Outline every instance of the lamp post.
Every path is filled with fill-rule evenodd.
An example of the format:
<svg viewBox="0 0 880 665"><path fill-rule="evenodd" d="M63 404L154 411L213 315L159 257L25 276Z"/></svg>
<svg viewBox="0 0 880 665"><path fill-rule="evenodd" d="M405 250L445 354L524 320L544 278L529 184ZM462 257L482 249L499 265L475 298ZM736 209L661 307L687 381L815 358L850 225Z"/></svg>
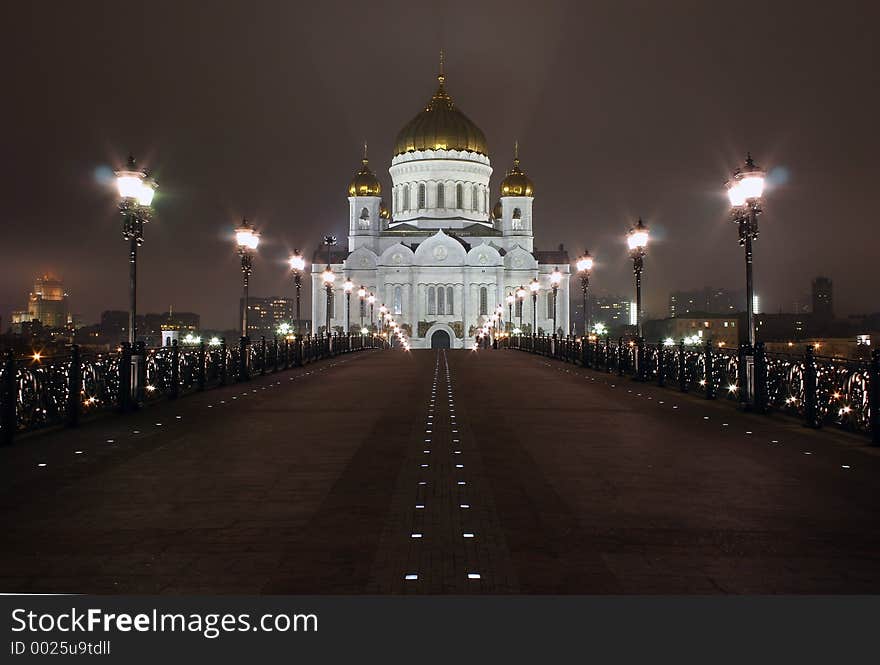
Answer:
<svg viewBox="0 0 880 665"><path fill-rule="evenodd" d="M520 335L522 331L522 320L524 305L524 301L527 295L526 289L521 285L516 292L516 297L520 300L519 307L519 321Z"/></svg>
<svg viewBox="0 0 880 665"><path fill-rule="evenodd" d="M587 249L584 254L577 262L577 269L581 279L583 303L583 314L584 318L583 331L583 336L585 340L588 338L590 327L591 329L590 313L589 290L589 282L591 271L593 267L593 259Z"/></svg>
<svg viewBox="0 0 880 665"><path fill-rule="evenodd" d="M346 334L350 333L350 304L351 294L354 287L353 283L350 279L346 279L343 285L343 288L345 296L345 305L344 328Z"/></svg>
<svg viewBox="0 0 880 665"><path fill-rule="evenodd" d="M295 331L297 336L301 335L300 324L300 311L301 299L302 273L305 268L305 260L298 249L295 249L293 254L288 259L290 267L293 272L296 292L296 326Z"/></svg>
<svg viewBox="0 0 880 665"><path fill-rule="evenodd" d="M379 308L379 314L380 312L379 321L379 332L384 331L385 325L385 320L388 313L388 308L383 303Z"/></svg>
<svg viewBox="0 0 880 665"><path fill-rule="evenodd" d="M253 257L259 244L260 235L244 217L241 224L235 230L235 237L239 255L241 259L241 269L243 277L243 302L241 324L241 339L246 343L248 335L248 320L249 278L253 269Z"/></svg>
<svg viewBox="0 0 880 665"><path fill-rule="evenodd" d="M370 329L371 333L375 333L374 326L374 306L376 299L375 295L372 293L370 293L367 300L370 306Z"/></svg>
<svg viewBox="0 0 880 665"><path fill-rule="evenodd" d="M540 288L540 285L537 279L533 279L529 286L531 292L532 300L533 323L532 330L532 334L533 336L537 335L537 327L536 323L537 319L537 295Z"/></svg>
<svg viewBox="0 0 880 665"><path fill-rule="evenodd" d="M364 286L362 284L358 290L359 305L360 319L360 327L361 331L364 327L363 322L364 321L365 303L367 292Z"/></svg>
<svg viewBox="0 0 880 665"><path fill-rule="evenodd" d="M515 301L515 296L511 293L507 295L506 299L508 306L508 318L507 329L510 333L512 331L513 323L513 305Z"/></svg>
<svg viewBox="0 0 880 665"><path fill-rule="evenodd" d="M322 279L326 292L326 306L325 329L325 334L329 337L330 335L331 307L333 295L333 288L335 277L328 263L328 266L322 274Z"/></svg>
<svg viewBox="0 0 880 665"><path fill-rule="evenodd" d="M641 339L642 333L642 309L641 286L641 276L643 268L643 260L646 254L646 248L649 237L648 229L639 217L637 223L629 230L627 238L627 242L633 263L633 268L635 277L636 293L636 327L637 337Z"/></svg>
<svg viewBox="0 0 880 665"><path fill-rule="evenodd" d="M551 274L550 279L553 296L553 329L552 334L554 337L557 333L557 308L558 292L562 277L562 273L557 269L555 269Z"/></svg>
<svg viewBox="0 0 880 665"><path fill-rule="evenodd" d="M123 239L129 242L130 279L129 283L130 299L128 335L128 343L133 348L136 342L137 278L137 251L139 246L143 244L143 225L150 220L152 213L151 205L157 186L156 182L150 178L145 170L138 169L133 157L129 156L126 168L115 173L117 187L119 195L119 210L123 218Z"/></svg>
<svg viewBox="0 0 880 665"><path fill-rule="evenodd" d="M727 184L727 190L732 209L733 221L738 224L739 244L744 247L746 268L747 325L748 340L744 355L745 369L742 398L746 406L753 406L755 393L754 350L756 339L755 331L753 271L752 273L753 255L752 243L758 236L758 216L761 212L761 202L765 181L765 172L755 164L749 152L744 166L735 170L731 179Z"/></svg>

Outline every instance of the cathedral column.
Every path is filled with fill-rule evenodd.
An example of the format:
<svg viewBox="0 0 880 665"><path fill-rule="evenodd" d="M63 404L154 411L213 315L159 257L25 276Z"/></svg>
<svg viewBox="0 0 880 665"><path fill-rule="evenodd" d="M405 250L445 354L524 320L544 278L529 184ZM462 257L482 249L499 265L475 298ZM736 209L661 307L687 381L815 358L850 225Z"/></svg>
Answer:
<svg viewBox="0 0 880 665"><path fill-rule="evenodd" d="M463 328L466 312L466 306L464 296L466 286L462 284L454 284L454 295L455 301L453 304L453 319L456 319L455 313L457 312L459 317L463 323ZM466 341L467 335L467 331L464 327L462 341Z"/></svg>

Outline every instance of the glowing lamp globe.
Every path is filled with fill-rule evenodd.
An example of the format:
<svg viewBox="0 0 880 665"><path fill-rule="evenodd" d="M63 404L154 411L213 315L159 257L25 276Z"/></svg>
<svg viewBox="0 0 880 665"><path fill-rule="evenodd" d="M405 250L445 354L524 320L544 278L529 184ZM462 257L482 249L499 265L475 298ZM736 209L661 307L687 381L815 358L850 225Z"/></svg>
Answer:
<svg viewBox="0 0 880 665"><path fill-rule="evenodd" d="M235 233L235 238L240 251L252 251L257 249L260 237L258 232L244 219L242 225L236 228Z"/></svg>
<svg viewBox="0 0 880 665"><path fill-rule="evenodd" d="M303 256L299 254L294 254L289 257L288 262L291 270L298 271L303 271L305 267L305 260Z"/></svg>
<svg viewBox="0 0 880 665"><path fill-rule="evenodd" d="M329 269L322 272L322 281L324 282L325 286L329 286L333 284L335 280L335 276L333 272Z"/></svg>
<svg viewBox="0 0 880 665"><path fill-rule="evenodd" d="M636 225L632 227L628 235L627 240L628 246L630 250L642 250L647 246L649 238L648 228L643 223L641 219L639 219Z"/></svg>
<svg viewBox="0 0 880 665"><path fill-rule="evenodd" d="M593 259L587 253L577 261L577 270L580 272L587 272L592 270L593 266Z"/></svg>
<svg viewBox="0 0 880 665"><path fill-rule="evenodd" d="M354 287L353 282L350 280L346 280L343 285L344 292L347 294L351 293Z"/></svg>
<svg viewBox="0 0 880 665"><path fill-rule="evenodd" d="M550 281L553 286L558 286L562 280L562 275L559 270L554 270L550 276Z"/></svg>
<svg viewBox="0 0 880 665"><path fill-rule="evenodd" d="M538 292L540 288L540 284L537 280L533 280L530 284L529 287L533 294Z"/></svg>

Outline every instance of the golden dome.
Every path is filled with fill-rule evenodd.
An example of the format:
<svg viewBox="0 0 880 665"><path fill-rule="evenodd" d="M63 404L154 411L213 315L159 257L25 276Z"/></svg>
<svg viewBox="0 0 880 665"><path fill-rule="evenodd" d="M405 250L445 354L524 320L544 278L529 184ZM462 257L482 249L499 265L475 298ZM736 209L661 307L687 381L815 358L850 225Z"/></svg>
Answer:
<svg viewBox="0 0 880 665"><path fill-rule="evenodd" d="M362 160L362 167L355 175L350 184L348 191L350 196L379 196L381 193L381 184L368 166L367 147L365 142L364 147L364 156Z"/></svg>
<svg viewBox="0 0 880 665"><path fill-rule="evenodd" d="M518 148L518 142L515 146L514 162L513 168L507 172L506 176L501 183L501 196L525 196L534 197L534 186L531 180L519 167Z"/></svg>
<svg viewBox="0 0 880 665"><path fill-rule="evenodd" d="M441 61L441 71L438 77L439 84L438 88L425 108L402 128L397 137L395 148L395 155L420 150L458 150L474 152L488 156L488 148L486 138L481 129L456 108L451 97L444 88L445 79Z"/></svg>

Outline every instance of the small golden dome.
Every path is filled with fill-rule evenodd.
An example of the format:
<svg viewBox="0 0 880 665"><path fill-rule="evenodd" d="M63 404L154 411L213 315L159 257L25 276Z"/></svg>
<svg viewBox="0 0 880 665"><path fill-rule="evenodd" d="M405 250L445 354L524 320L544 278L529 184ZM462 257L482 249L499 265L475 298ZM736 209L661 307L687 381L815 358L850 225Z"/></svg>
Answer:
<svg viewBox="0 0 880 665"><path fill-rule="evenodd" d="M439 86L426 107L400 130L395 145L395 155L421 150L457 150L473 152L488 156L488 147L485 135L474 123L455 107L453 100L444 88L445 80L441 62L441 70L438 78Z"/></svg>
<svg viewBox="0 0 880 665"><path fill-rule="evenodd" d="M494 219L502 219L502 206L500 198L496 203L493 209L492 214Z"/></svg>
<svg viewBox="0 0 880 665"><path fill-rule="evenodd" d="M534 186L531 180L519 167L518 148L518 142L515 146L515 151L513 168L507 172L506 176L501 183L501 196L523 196L534 197Z"/></svg>
<svg viewBox="0 0 880 665"><path fill-rule="evenodd" d="M356 173L350 184L348 191L350 196L379 196L381 193L381 184L368 166L367 147L365 142L361 169Z"/></svg>

